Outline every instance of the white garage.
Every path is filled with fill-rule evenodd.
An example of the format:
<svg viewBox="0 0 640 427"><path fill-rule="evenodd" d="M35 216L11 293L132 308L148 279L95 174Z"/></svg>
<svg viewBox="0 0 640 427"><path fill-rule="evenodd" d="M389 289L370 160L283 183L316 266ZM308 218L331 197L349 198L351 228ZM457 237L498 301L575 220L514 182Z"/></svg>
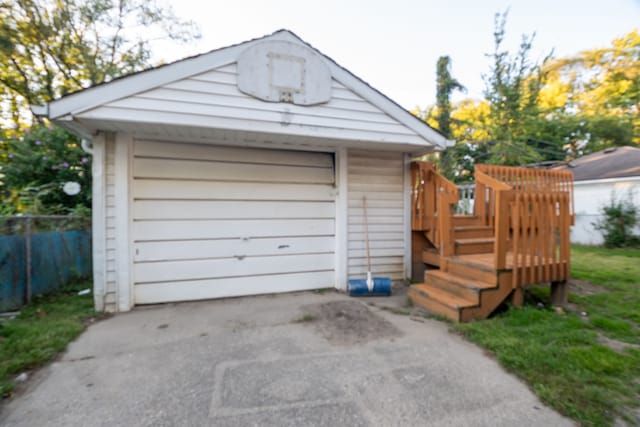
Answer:
<svg viewBox="0 0 640 427"><path fill-rule="evenodd" d="M129 311L134 305L325 288L346 289L348 278L361 277L367 271L363 198L367 200L372 272L399 281L411 275L410 163L411 157L441 149L451 142L420 120L290 32L282 30L270 35L118 79L53 101L36 112L83 137L83 147L93 155L93 253L95 305L98 310Z"/></svg>

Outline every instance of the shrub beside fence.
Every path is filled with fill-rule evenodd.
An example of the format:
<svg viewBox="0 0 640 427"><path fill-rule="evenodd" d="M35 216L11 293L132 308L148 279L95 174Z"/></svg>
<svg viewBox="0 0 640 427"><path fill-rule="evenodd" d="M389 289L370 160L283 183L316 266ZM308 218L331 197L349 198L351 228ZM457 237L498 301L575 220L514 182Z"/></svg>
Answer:
<svg viewBox="0 0 640 427"><path fill-rule="evenodd" d="M49 216L17 216L0 218L0 311L14 310L30 302L33 296L53 291L73 281L90 277L92 271L91 240L90 223L87 219L79 217L47 215Z"/></svg>

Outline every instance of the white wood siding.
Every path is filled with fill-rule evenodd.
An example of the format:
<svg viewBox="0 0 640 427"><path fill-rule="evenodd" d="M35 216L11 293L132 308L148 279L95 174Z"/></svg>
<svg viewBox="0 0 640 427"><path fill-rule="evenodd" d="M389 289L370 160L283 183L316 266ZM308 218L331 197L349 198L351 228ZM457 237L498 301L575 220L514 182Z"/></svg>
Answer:
<svg viewBox="0 0 640 427"><path fill-rule="evenodd" d="M299 290L333 286L335 282L335 212L334 163L332 154L244 148L138 140L134 144L133 163L132 220L134 299L136 303L151 303Z"/></svg>
<svg viewBox="0 0 640 427"><path fill-rule="evenodd" d="M312 106L298 106L293 104L264 102L242 93L237 89L237 67L234 63L222 67L109 103L79 115L80 118L129 121L188 126L213 127L234 130L305 136L310 136L407 144L424 144L424 139L411 129L392 118L381 110L334 79L332 81L332 97L329 103Z"/></svg>
<svg viewBox="0 0 640 427"><path fill-rule="evenodd" d="M402 153L359 151L350 150L348 166L348 274L349 278L364 278L367 270L365 243L363 197L367 197L367 211L372 272L379 277L389 277L393 280L405 279L404 270L405 245L410 243L405 241L405 218L403 190L404 186L404 162Z"/></svg>

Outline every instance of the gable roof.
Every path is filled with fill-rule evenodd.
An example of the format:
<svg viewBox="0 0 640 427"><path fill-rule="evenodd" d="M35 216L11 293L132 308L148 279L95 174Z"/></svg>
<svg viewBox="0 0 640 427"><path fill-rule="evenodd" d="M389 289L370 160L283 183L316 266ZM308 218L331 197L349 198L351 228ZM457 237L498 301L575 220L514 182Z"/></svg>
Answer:
<svg viewBox="0 0 640 427"><path fill-rule="evenodd" d="M333 78L400 123L415 132L429 144L443 149L454 144L453 141L446 139L442 134L358 77L312 46L290 31L283 29L268 35L241 43L222 48L128 75L66 95L49 103L44 107L34 107L34 112L39 115L45 115L52 120L72 120L74 116L113 101L148 90L234 62L242 51L254 44L267 40L287 41L301 44L313 50L325 59Z"/></svg>
<svg viewBox="0 0 640 427"><path fill-rule="evenodd" d="M565 170L569 170L573 172L575 181L583 181L605 179L628 177L640 177L640 149L628 146L607 149L588 155L576 159L553 169Z"/></svg>

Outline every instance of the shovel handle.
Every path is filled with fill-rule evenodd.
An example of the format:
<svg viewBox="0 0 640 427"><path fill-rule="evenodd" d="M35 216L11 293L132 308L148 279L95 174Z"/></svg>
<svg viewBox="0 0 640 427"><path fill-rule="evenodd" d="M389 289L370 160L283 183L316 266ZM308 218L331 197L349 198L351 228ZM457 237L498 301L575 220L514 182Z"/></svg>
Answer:
<svg viewBox="0 0 640 427"><path fill-rule="evenodd" d="M365 244L367 263L367 270L369 274L371 271L371 265L370 254L369 241L368 222L367 207L367 203L366 196L363 196L363 204L364 220Z"/></svg>

